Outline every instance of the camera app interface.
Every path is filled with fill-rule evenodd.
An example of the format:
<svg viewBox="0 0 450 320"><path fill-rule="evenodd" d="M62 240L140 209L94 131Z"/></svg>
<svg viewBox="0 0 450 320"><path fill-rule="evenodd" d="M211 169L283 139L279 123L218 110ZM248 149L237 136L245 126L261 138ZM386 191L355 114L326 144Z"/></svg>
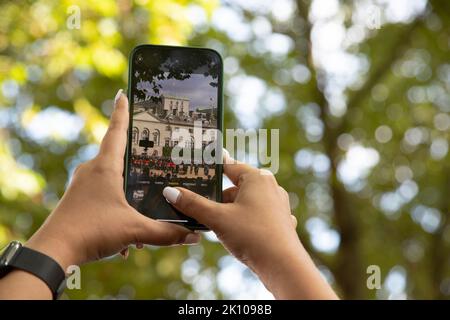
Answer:
<svg viewBox="0 0 450 320"><path fill-rule="evenodd" d="M216 54L207 50L163 48L145 48L136 52L133 59L131 89L132 125L130 129L129 151L128 155L129 167L127 179L127 201L140 212L155 219L183 222L193 221L173 209L161 194L166 185L174 187L181 186L215 201L217 184L215 157L215 148L217 140L220 60Z"/></svg>

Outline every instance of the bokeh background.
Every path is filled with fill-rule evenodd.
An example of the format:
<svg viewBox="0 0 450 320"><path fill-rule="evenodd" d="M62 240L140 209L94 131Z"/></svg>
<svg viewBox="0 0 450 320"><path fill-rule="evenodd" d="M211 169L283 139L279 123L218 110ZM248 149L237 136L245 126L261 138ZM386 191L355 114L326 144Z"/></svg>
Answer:
<svg viewBox="0 0 450 320"><path fill-rule="evenodd" d="M202 46L216 49L223 55L225 68L225 128L280 128L280 169L276 177L290 195L292 210L299 220L298 233L325 277L343 298L378 299L450 299L450 166L449 162L450 96L450 2L443 0L313 0L209 0L31 1L17 0L0 2L0 247L13 239L26 240L39 226L60 199L75 167L95 155L106 128L116 90L127 86L127 56L134 46L143 43ZM82 267L81 290L67 290L65 298L201 298L272 298L251 272L227 254L213 234L208 233L201 245L193 247L153 248L132 252L126 263L118 256ZM366 285L369 265L380 266L383 288L370 291ZM67 23L72 5L79 6L81 17L79 29L71 29Z"/></svg>

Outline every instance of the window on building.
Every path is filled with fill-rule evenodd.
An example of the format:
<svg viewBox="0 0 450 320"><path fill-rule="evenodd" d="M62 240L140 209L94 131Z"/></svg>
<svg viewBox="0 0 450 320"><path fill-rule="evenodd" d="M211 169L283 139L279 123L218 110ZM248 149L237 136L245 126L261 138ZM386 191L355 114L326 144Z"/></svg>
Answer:
<svg viewBox="0 0 450 320"><path fill-rule="evenodd" d="M159 146L160 144L160 132L157 128L153 133L153 138L154 144Z"/></svg>
<svg viewBox="0 0 450 320"><path fill-rule="evenodd" d="M139 142L139 129L137 127L133 127L132 134L132 143L134 144L138 144Z"/></svg>
<svg viewBox="0 0 450 320"><path fill-rule="evenodd" d="M192 137L191 138L191 139L185 142L186 149L187 148L188 148L192 149L194 146L194 141Z"/></svg>
<svg viewBox="0 0 450 320"><path fill-rule="evenodd" d="M148 140L149 138L149 132L148 128L144 128L142 132L141 139L144 140Z"/></svg>

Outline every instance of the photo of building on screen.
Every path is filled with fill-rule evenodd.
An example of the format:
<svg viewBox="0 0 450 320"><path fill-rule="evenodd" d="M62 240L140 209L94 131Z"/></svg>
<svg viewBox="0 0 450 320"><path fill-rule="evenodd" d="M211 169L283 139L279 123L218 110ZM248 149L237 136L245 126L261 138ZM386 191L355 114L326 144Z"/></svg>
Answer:
<svg viewBox="0 0 450 320"><path fill-rule="evenodd" d="M138 204L147 194L147 185L162 186L168 185L189 187L191 189L198 189L201 193L208 194L215 176L215 169L214 164L207 164L202 160L194 160L194 123L201 123L202 134L201 148L203 153L204 148L215 141L216 134L208 134L217 128L216 107L211 100L209 106L197 106L193 109L190 103L190 99L185 97L169 95L162 95L157 99L150 99L134 103L133 124L131 135L131 163L128 181L131 193L131 198ZM171 159L172 151L175 146L191 149L192 160L187 163L182 162L177 164ZM190 135L190 139L175 140L173 133L185 129Z"/></svg>
<svg viewBox="0 0 450 320"><path fill-rule="evenodd" d="M162 95L157 102L150 100L139 102L134 104L132 136L132 148L131 152L133 156L146 156L166 157L171 155L173 147L179 145L184 148L194 148L194 121L201 122L202 130L202 135L209 129L217 129L216 109L215 106L197 106L194 110L190 110L190 98L175 96ZM183 129L187 130L191 135L191 139L186 141L180 141L172 139L172 133ZM205 135L202 140L202 148L214 141L215 136L211 135ZM145 147L145 140L151 141L152 147Z"/></svg>
<svg viewBox="0 0 450 320"><path fill-rule="evenodd" d="M192 58L186 59L181 56L156 56L154 61L139 65L134 73L132 104L132 123L129 134L129 150L126 196L131 205L140 212L154 218L179 220L180 216L167 202L161 193L166 186L183 187L211 199L217 199L217 186L216 165L213 158L218 134L218 90L217 65L214 61L198 62Z"/></svg>

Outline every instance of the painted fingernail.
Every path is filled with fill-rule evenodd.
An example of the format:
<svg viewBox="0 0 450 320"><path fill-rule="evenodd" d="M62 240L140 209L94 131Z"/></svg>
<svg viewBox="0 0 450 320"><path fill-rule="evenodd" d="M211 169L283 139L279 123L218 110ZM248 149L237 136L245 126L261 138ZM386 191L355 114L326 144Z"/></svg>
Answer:
<svg viewBox="0 0 450 320"><path fill-rule="evenodd" d="M269 176L274 174L269 170L267 169L262 168L264 169L259 169L261 175L265 175Z"/></svg>
<svg viewBox="0 0 450 320"><path fill-rule="evenodd" d="M228 150L224 148L222 150L224 164L230 164L234 163L235 160L232 158Z"/></svg>
<svg viewBox="0 0 450 320"><path fill-rule="evenodd" d="M123 89L119 89L115 97L114 102L115 104L115 106L121 97L123 92Z"/></svg>
<svg viewBox="0 0 450 320"><path fill-rule="evenodd" d="M135 245L137 249L142 249L144 247L143 243L136 243L136 245Z"/></svg>
<svg viewBox="0 0 450 320"><path fill-rule="evenodd" d="M124 260L128 260L127 259L129 255L129 249L127 248L125 249L123 249L120 253L122 256Z"/></svg>
<svg viewBox="0 0 450 320"><path fill-rule="evenodd" d="M183 244L185 245L189 245L196 244L200 242L200 235L195 233L189 233L185 238Z"/></svg>
<svg viewBox="0 0 450 320"><path fill-rule="evenodd" d="M223 158L224 163L226 164L228 159L230 159L230 155L228 151L228 149L227 151L224 147L222 150Z"/></svg>
<svg viewBox="0 0 450 320"><path fill-rule="evenodd" d="M180 191L178 189L171 187L165 187L163 190L163 195L170 203L175 204L177 201L180 195Z"/></svg>
<svg viewBox="0 0 450 320"><path fill-rule="evenodd" d="M297 218L293 215L291 215L292 222L294 226L295 230L296 228L298 223Z"/></svg>

